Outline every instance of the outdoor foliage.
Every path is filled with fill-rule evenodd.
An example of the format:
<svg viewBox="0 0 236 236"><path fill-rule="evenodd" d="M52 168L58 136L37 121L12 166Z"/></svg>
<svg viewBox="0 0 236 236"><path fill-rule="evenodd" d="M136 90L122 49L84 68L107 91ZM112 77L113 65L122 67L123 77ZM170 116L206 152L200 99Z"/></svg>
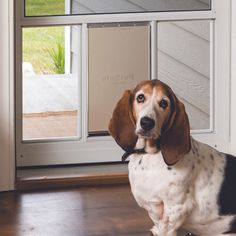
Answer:
<svg viewBox="0 0 236 236"><path fill-rule="evenodd" d="M58 61L60 61L60 68L64 62L63 62L62 58L65 52L62 52L62 46L64 49L64 36L65 28L61 26L59 27L44 27L24 28L22 32L23 38L23 61L31 63L34 69L37 74L52 74L57 73L58 69L54 69L58 67ZM25 10L26 16L52 15L57 15L65 13L65 0L25 0L26 6ZM60 46L57 45L60 44ZM54 53L51 52L54 51Z"/></svg>
<svg viewBox="0 0 236 236"><path fill-rule="evenodd" d="M53 65L52 67L53 71L57 74L64 74L65 72L64 67L65 69L65 49L63 44L59 42L57 43L57 47L49 48L48 51L50 56L53 61Z"/></svg>
<svg viewBox="0 0 236 236"><path fill-rule="evenodd" d="M60 15L65 13L65 0L25 0L26 4L26 10L25 8L26 16L27 16L54 15Z"/></svg>
<svg viewBox="0 0 236 236"><path fill-rule="evenodd" d="M23 31L23 61L29 62L33 65L34 71L38 74L52 74L56 73L53 68L55 68L55 62L51 55L50 56L49 50L53 50L57 51L59 44L64 46L64 27L61 26L57 27L46 27L24 28ZM62 57L62 53L60 51L63 48L60 48L59 51L60 57Z"/></svg>

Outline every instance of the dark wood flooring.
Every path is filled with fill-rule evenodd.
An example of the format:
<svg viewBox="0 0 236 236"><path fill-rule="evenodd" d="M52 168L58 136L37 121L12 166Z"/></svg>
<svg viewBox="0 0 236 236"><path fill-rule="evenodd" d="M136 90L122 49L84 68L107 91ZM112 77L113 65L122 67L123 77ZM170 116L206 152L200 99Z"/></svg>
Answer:
<svg viewBox="0 0 236 236"><path fill-rule="evenodd" d="M14 192L0 193L0 235L3 236L91 236L150 236L149 229L153 226L146 212L137 205L132 196L129 185L116 185L118 186L88 187L69 189L34 192Z"/></svg>

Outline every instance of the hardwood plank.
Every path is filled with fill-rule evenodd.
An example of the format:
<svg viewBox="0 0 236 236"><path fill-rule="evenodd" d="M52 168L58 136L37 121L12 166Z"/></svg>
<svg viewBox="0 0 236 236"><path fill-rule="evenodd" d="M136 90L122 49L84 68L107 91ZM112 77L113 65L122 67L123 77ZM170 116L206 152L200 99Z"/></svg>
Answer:
<svg viewBox="0 0 236 236"><path fill-rule="evenodd" d="M131 194L129 185L121 185L119 186L92 187L69 189L52 191L32 192L20 192L0 193L0 229L1 235L8 236L26 236L30 235L55 236L114 236L149 236L149 229L152 225L152 223L144 210L138 207Z"/></svg>

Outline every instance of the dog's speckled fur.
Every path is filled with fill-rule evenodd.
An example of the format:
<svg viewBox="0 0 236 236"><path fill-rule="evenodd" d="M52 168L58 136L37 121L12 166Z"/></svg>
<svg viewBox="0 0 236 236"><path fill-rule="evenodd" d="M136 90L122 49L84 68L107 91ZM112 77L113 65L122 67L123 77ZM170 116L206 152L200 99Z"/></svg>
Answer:
<svg viewBox="0 0 236 236"><path fill-rule="evenodd" d="M151 230L152 234L156 236L176 236L179 228L200 236L215 236L225 234L236 235L236 158L219 152L209 146L194 139L190 135L189 121L183 105L167 85L157 80L143 81L132 90L127 90L115 108L109 127L110 133L120 146L128 153L125 157L129 156L129 177L132 192L139 206L144 207L155 225ZM146 151L138 151L137 149Z"/></svg>

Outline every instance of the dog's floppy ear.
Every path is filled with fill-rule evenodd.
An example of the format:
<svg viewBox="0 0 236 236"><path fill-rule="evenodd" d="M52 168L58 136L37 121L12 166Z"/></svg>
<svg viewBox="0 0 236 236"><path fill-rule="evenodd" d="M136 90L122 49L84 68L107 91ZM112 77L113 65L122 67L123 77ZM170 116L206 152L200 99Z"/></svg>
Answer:
<svg viewBox="0 0 236 236"><path fill-rule="evenodd" d="M185 108L183 103L179 101L172 91L171 92L173 109L172 114L166 127L161 136L160 144L160 148L164 159L167 165L172 165L178 162L185 154L189 152L191 147L190 134L190 129L188 117L185 111Z"/></svg>
<svg viewBox="0 0 236 236"><path fill-rule="evenodd" d="M132 93L130 90L126 90L123 95L121 99L118 102L113 112L113 114L109 124L109 129L108 127L109 132L121 148L127 152L132 152L136 144L138 136L135 133L135 122L132 113Z"/></svg>

